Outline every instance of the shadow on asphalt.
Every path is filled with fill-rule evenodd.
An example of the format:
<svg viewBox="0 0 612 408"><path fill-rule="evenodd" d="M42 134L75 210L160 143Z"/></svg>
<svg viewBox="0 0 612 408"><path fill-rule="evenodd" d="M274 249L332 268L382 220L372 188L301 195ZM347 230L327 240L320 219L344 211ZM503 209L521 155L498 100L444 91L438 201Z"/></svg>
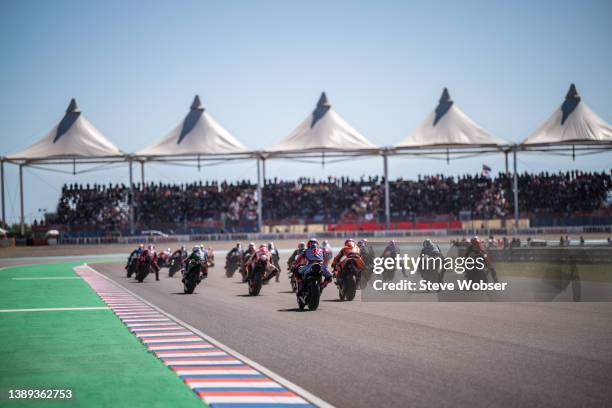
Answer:
<svg viewBox="0 0 612 408"><path fill-rule="evenodd" d="M311 310L304 308L306 309L293 308L290 308L286 309L278 309L277 312L310 312Z"/></svg>
<svg viewBox="0 0 612 408"><path fill-rule="evenodd" d="M175 292L170 294L174 295L189 295L189 294L182 292ZM199 292L194 292L191 294L195 295L200 293Z"/></svg>

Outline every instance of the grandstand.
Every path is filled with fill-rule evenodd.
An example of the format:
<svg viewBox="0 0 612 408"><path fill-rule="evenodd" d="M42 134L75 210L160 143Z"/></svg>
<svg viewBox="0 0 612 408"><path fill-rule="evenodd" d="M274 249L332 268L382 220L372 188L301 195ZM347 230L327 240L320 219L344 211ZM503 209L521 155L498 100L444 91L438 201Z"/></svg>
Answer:
<svg viewBox="0 0 612 408"><path fill-rule="evenodd" d="M282 232L304 228L322 231L375 230L384 228L384 178L372 177L355 180L329 177L326 181L303 178L293 181L267 180L263 188L263 220L269 231ZM513 217L512 178L503 173L491 178L483 174L446 177L441 175L423 176L416 180L397 179L389 182L392 229L462 229L465 224L482 223L502 226ZM135 221L138 231L154 229L183 234L195 234L225 232L257 232L257 185L247 182L201 182L175 185L157 183L137 184L134 196ZM599 173L572 171L565 173L519 174L518 181L522 194L519 203L521 212L529 221L529 225L538 227L584 225L612 225L612 171ZM35 226L35 230L57 229L71 236L100 236L129 233L129 187L124 185L73 185L64 186L56 210Z"/></svg>

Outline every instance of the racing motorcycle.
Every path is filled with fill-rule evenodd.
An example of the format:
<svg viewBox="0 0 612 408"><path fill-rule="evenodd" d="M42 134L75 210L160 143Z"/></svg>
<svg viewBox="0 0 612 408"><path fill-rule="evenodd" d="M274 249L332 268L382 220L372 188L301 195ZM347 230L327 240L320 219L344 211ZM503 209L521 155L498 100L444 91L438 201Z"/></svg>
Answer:
<svg viewBox="0 0 612 408"><path fill-rule="evenodd" d="M441 251L438 246L438 254L422 254L422 261L419 267L419 272L423 280L434 283L442 283L444 278L444 268L443 264L444 260L443 256L441 255Z"/></svg>
<svg viewBox="0 0 612 408"><path fill-rule="evenodd" d="M297 290L297 282L295 276L296 273L298 272L294 270L294 269L290 267L288 271L288 276L292 290L295 293Z"/></svg>
<svg viewBox="0 0 612 408"><path fill-rule="evenodd" d="M350 254L348 259L345 260L340 272L340 276L337 282L339 294L339 298L342 300L352 301L356 295L356 291L360 281L361 271L357 265L356 258L360 256L357 254Z"/></svg>
<svg viewBox="0 0 612 408"><path fill-rule="evenodd" d="M318 307L322 290L322 280L323 276L322 271L322 266L319 264L312 264L308 272L305 274L301 290L297 294L297 301L299 309L302 310L308 305L309 310L315 311Z"/></svg>
<svg viewBox="0 0 612 408"><path fill-rule="evenodd" d="M168 267L169 269L169 276L172 277L180 270L184 259L188 256L186 252L182 252L182 253L174 255L170 260Z"/></svg>
<svg viewBox="0 0 612 408"><path fill-rule="evenodd" d="M361 256L364 266L360 276L359 282L359 288L364 289L373 274L373 270L374 258L373 253L368 246L360 247L361 252Z"/></svg>
<svg viewBox="0 0 612 408"><path fill-rule="evenodd" d="M138 256L133 256L130 260L126 273L128 278L131 278L133 274L136 274L138 269Z"/></svg>
<svg viewBox="0 0 612 408"><path fill-rule="evenodd" d="M184 294L192 294L197 286L201 281L200 276L202 270L202 266L201 262L196 261L192 259L188 263L186 267L186 271L183 272L183 276L182 280L184 287Z"/></svg>
<svg viewBox="0 0 612 408"><path fill-rule="evenodd" d="M263 284L263 279L265 275L268 263L268 254L260 254L256 260L250 271L247 276L248 289L249 295L253 296L257 296L260 292Z"/></svg>
<svg viewBox="0 0 612 408"><path fill-rule="evenodd" d="M240 254L235 252L235 253L226 260L225 269L225 273L227 278L232 278L236 271L236 270L240 269L241 265L241 260L242 258Z"/></svg>
<svg viewBox="0 0 612 408"><path fill-rule="evenodd" d="M135 278L138 282L142 283L147 276L153 271L153 267L152 262L153 260L151 254L147 252L148 253L144 253L138 263L138 268L136 273Z"/></svg>

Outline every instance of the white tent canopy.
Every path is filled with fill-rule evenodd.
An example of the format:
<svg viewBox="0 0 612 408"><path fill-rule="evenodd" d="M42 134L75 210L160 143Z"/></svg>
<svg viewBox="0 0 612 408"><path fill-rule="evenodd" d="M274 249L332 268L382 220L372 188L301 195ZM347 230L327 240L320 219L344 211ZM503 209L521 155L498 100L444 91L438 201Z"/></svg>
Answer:
<svg viewBox="0 0 612 408"><path fill-rule="evenodd" d="M123 157L124 153L89 122L81 112L75 100L72 99L62 120L43 138L25 150L7 157L8 160L29 162L56 159L89 159L102 158Z"/></svg>
<svg viewBox="0 0 612 408"><path fill-rule="evenodd" d="M462 111L459 108L450 97L448 90L444 88L443 92L438 105L434 111L429 114L426 118L412 134L395 146L398 149L406 149L426 147L463 147L495 146L506 145L505 141L490 134L476 123Z"/></svg>
<svg viewBox="0 0 612 408"><path fill-rule="evenodd" d="M191 106L191 110L181 122L157 143L138 151L135 155L141 157L159 157L213 155L222 155L248 153L248 149L224 128L203 108L198 95L196 95Z"/></svg>
<svg viewBox="0 0 612 408"><path fill-rule="evenodd" d="M604 121L591 110L581 99L574 84L571 85L563 103L541 127L523 141L522 145L551 145L581 143L612 143L612 126Z"/></svg>
<svg viewBox="0 0 612 408"><path fill-rule="evenodd" d="M352 127L337 113L329 103L323 91L314 111L294 130L281 142L265 150L265 152L274 155L283 153L339 151L343 152L358 151L378 150L378 148Z"/></svg>

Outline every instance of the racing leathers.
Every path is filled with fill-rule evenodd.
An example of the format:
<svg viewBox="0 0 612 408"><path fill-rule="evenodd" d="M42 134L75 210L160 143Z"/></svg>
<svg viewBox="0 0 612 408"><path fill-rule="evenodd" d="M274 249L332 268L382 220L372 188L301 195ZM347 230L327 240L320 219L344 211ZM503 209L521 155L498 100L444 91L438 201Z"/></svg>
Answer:
<svg viewBox="0 0 612 408"><path fill-rule="evenodd" d="M132 251L128 257L127 263L125 267L126 271L129 267L129 266L133 260L138 259L140 255L144 250L145 249L141 246L139 246L139 247Z"/></svg>
<svg viewBox="0 0 612 408"><path fill-rule="evenodd" d="M319 264L321 267L321 271L325 279L324 283L322 285L323 289L332 279L332 275L324 261L324 253L322 249L316 246L305 249L304 253L303 253L298 256L293 265L293 270L297 271L296 277L298 284L298 293L301 291L302 283L304 279L311 269L314 264Z"/></svg>
<svg viewBox="0 0 612 408"><path fill-rule="evenodd" d="M198 283L202 278L206 278L208 275L208 255L206 251L200 250L194 250L184 261L183 274L186 272L190 262L195 262L200 264L200 268L201 272L198 278Z"/></svg>
<svg viewBox="0 0 612 408"><path fill-rule="evenodd" d="M157 253L154 248L147 248L140 253L139 258L139 262L145 262L146 258L150 257L151 266L153 269L155 273L156 279L156 281L159 281L159 274L160 268L157 262L158 258Z"/></svg>
<svg viewBox="0 0 612 408"><path fill-rule="evenodd" d="M260 248L253 253L247 262L246 267L247 273L250 275L256 262L263 256L265 255L267 258L265 271L265 275L263 279L264 282L268 282L272 277L277 276L279 272L273 262L272 254L267 247L262 245Z"/></svg>
<svg viewBox="0 0 612 408"><path fill-rule="evenodd" d="M471 242L469 246L466 251L465 256L467 258L471 256L476 257L481 257L484 259L484 263L485 267L489 269L491 273L494 283L498 283L498 279L496 271L491 262L488 256L488 252L483 243L479 241L477 242Z"/></svg>
<svg viewBox="0 0 612 408"><path fill-rule="evenodd" d="M354 261L356 266L359 270L363 269L365 265L361 257L360 250L353 242L344 246L333 259L331 266L336 278L337 283L340 279L341 273L344 266L346 262L350 259Z"/></svg>

